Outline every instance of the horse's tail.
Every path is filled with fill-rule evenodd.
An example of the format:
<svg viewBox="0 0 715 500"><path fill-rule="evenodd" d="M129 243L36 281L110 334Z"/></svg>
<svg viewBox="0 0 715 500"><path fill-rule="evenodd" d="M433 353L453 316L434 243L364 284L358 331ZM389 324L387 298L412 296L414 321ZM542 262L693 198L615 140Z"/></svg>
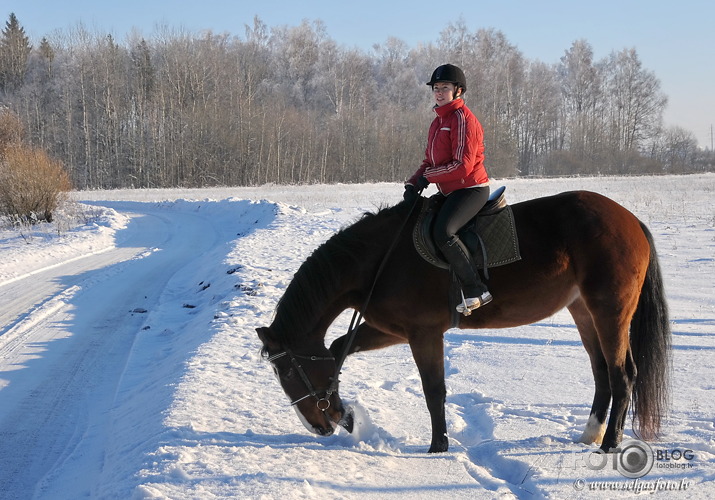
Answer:
<svg viewBox="0 0 715 500"><path fill-rule="evenodd" d="M630 337L631 347L637 370L633 393L633 417L637 435L646 440L651 440L658 436L662 418L666 413L670 402L671 334L669 317L662 276L653 237L647 227L641 221L641 226L650 245L650 254L649 263L636 310L631 322Z"/></svg>

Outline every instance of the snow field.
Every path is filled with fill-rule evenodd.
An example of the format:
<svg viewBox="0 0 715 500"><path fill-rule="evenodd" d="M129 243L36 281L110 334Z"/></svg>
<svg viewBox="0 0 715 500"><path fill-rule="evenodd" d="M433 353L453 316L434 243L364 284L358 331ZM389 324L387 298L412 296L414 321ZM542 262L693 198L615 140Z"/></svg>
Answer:
<svg viewBox="0 0 715 500"><path fill-rule="evenodd" d="M71 412L85 415L72 431L59 416L50 421L59 435L58 459L24 478L22 498L63 498L58 492L97 498L598 498L639 496L635 491L592 490L606 480L621 488L633 483L612 469L590 470L584 463L594 447L575 443L588 419L593 387L588 359L568 312L561 312L534 325L502 330L449 330L445 336L449 453L428 456L430 425L419 378L407 346L351 355L344 367L339 394L356 409L356 431L323 438L308 433L295 415L267 363L261 359L255 327L269 325L275 305L302 261L335 231L357 219L362 212L398 201L402 188L394 183L352 186L277 186L185 191L124 191L77 193L79 201L106 207L99 225L79 228L61 237L43 237L40 245L21 245L10 235L0 232L0 254L12 259L12 265L0 265L0 293L33 272L93 252L107 255L132 243L133 261L76 284L83 290L110 283L135 299L122 304L135 321L130 329L120 329L129 339L125 357L95 357L118 366L115 382L100 384L101 391L69 391L61 403ZM715 300L712 287L715 265L714 175L679 177L505 180L509 203L572 189L590 189L609 196L633 211L654 233L663 270L673 326L673 405L660 442L650 443L654 450L694 450L695 459L669 462L693 468L654 468L639 484L658 481L687 482L687 491L671 492L686 498L712 498L715 494L715 402L712 396L715 367ZM36 362L0 367L0 404L22 401L7 397L14 385L32 386L59 344L50 342L35 352ZM148 270L132 271L139 261L173 264L162 276L167 282L144 299L133 278ZM21 406L0 410L0 437L9 438L8 415L23 416ZM77 289L71 297L53 299L80 308L98 306ZM351 313L347 311L331 327L326 344L346 331ZM30 309L25 318L13 319L13 329L46 324ZM84 324L72 319L58 334L80 338ZM163 221L164 233L145 246L138 244L157 232L157 224L137 225L138 220ZM26 458L32 464L33 454L52 453L52 444L41 440ZM98 380L107 368L102 363L84 366ZM181 251L166 257L181 234ZM10 333L0 329L0 349ZM27 413L28 429L38 423ZM89 468L87 456L100 462Z"/></svg>

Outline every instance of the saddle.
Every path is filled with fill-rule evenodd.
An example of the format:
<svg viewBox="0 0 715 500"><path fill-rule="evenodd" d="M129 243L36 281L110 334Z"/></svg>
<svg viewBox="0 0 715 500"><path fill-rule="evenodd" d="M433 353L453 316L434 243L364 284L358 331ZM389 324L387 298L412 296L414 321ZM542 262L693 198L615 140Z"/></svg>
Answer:
<svg viewBox="0 0 715 500"><path fill-rule="evenodd" d="M511 263L521 259L512 209L506 202L504 185L491 194L488 201L475 217L470 220L457 234L470 251L478 272L480 269L488 280L488 269ZM423 199L420 213L413 231L413 242L418 253L429 263L447 270L449 266L432 239L432 227L435 216L444 200L442 196Z"/></svg>
<svg viewBox="0 0 715 500"><path fill-rule="evenodd" d="M512 209L507 203L504 195L505 187L502 186L491 194L486 205L457 233L471 254L478 274L481 270L485 280L489 280L488 269L511 263L521 259ZM443 196L439 195L428 199L423 197L420 214L413 230L413 241L415 248L421 257L432 265L449 270L449 265L435 245L432 236L432 228L435 216L444 200ZM458 328L461 315L454 309L460 300L461 286L454 272L450 269L451 281L448 293L448 302L451 315L451 327Z"/></svg>

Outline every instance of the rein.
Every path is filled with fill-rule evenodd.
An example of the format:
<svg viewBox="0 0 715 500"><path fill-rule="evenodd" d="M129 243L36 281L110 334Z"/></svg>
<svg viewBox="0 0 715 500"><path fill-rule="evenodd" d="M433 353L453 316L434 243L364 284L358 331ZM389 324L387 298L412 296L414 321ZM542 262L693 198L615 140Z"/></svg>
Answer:
<svg viewBox="0 0 715 500"><path fill-rule="evenodd" d="M384 257L377 271L368 294L361 309L355 309L348 329L347 335L349 335L342 354L336 366L336 371L333 380L337 382L343 365L356 336L357 330L361 323L364 313L368 306L380 275L384 269L388 259L393 251L406 224L418 203L422 200L421 195L423 188L416 191L416 197L407 215L403 221Z"/></svg>
<svg viewBox="0 0 715 500"><path fill-rule="evenodd" d="M289 403L293 406L310 397L315 397L318 409L324 412L330 407L329 397L338 390L339 377L343 365L355 338L356 334L373 294L375 287L388 259L393 251L405 226L421 197L422 188L418 192L407 216L403 221L391 244L381 262L362 308L355 310L347 332L348 338L344 350L337 363L335 372L329 387L322 391L316 390L300 363L299 359L311 361L335 361L336 357L330 356L326 357L299 355L288 349L279 352L268 357L267 360L272 363L283 357L288 356L293 366L307 389L307 394L294 400ZM319 397L320 392L324 393L323 397Z"/></svg>

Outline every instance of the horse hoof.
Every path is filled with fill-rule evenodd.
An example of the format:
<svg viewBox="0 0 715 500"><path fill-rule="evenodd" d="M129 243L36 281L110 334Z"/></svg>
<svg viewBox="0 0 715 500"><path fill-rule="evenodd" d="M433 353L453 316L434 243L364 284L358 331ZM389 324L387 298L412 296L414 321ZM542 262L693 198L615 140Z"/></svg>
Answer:
<svg viewBox="0 0 715 500"><path fill-rule="evenodd" d="M436 442L438 443L433 442L430 447L428 451L428 453L438 453L447 452L448 450L449 445L447 440L445 439L444 441Z"/></svg>
<svg viewBox="0 0 715 500"><path fill-rule="evenodd" d="M352 433L354 428L354 413L351 407L347 406L344 414L338 424L345 429L348 433Z"/></svg>
<svg viewBox="0 0 715 500"><path fill-rule="evenodd" d="M601 453L612 453L620 451L618 444L614 443L609 444L604 442L600 447L599 449Z"/></svg>

